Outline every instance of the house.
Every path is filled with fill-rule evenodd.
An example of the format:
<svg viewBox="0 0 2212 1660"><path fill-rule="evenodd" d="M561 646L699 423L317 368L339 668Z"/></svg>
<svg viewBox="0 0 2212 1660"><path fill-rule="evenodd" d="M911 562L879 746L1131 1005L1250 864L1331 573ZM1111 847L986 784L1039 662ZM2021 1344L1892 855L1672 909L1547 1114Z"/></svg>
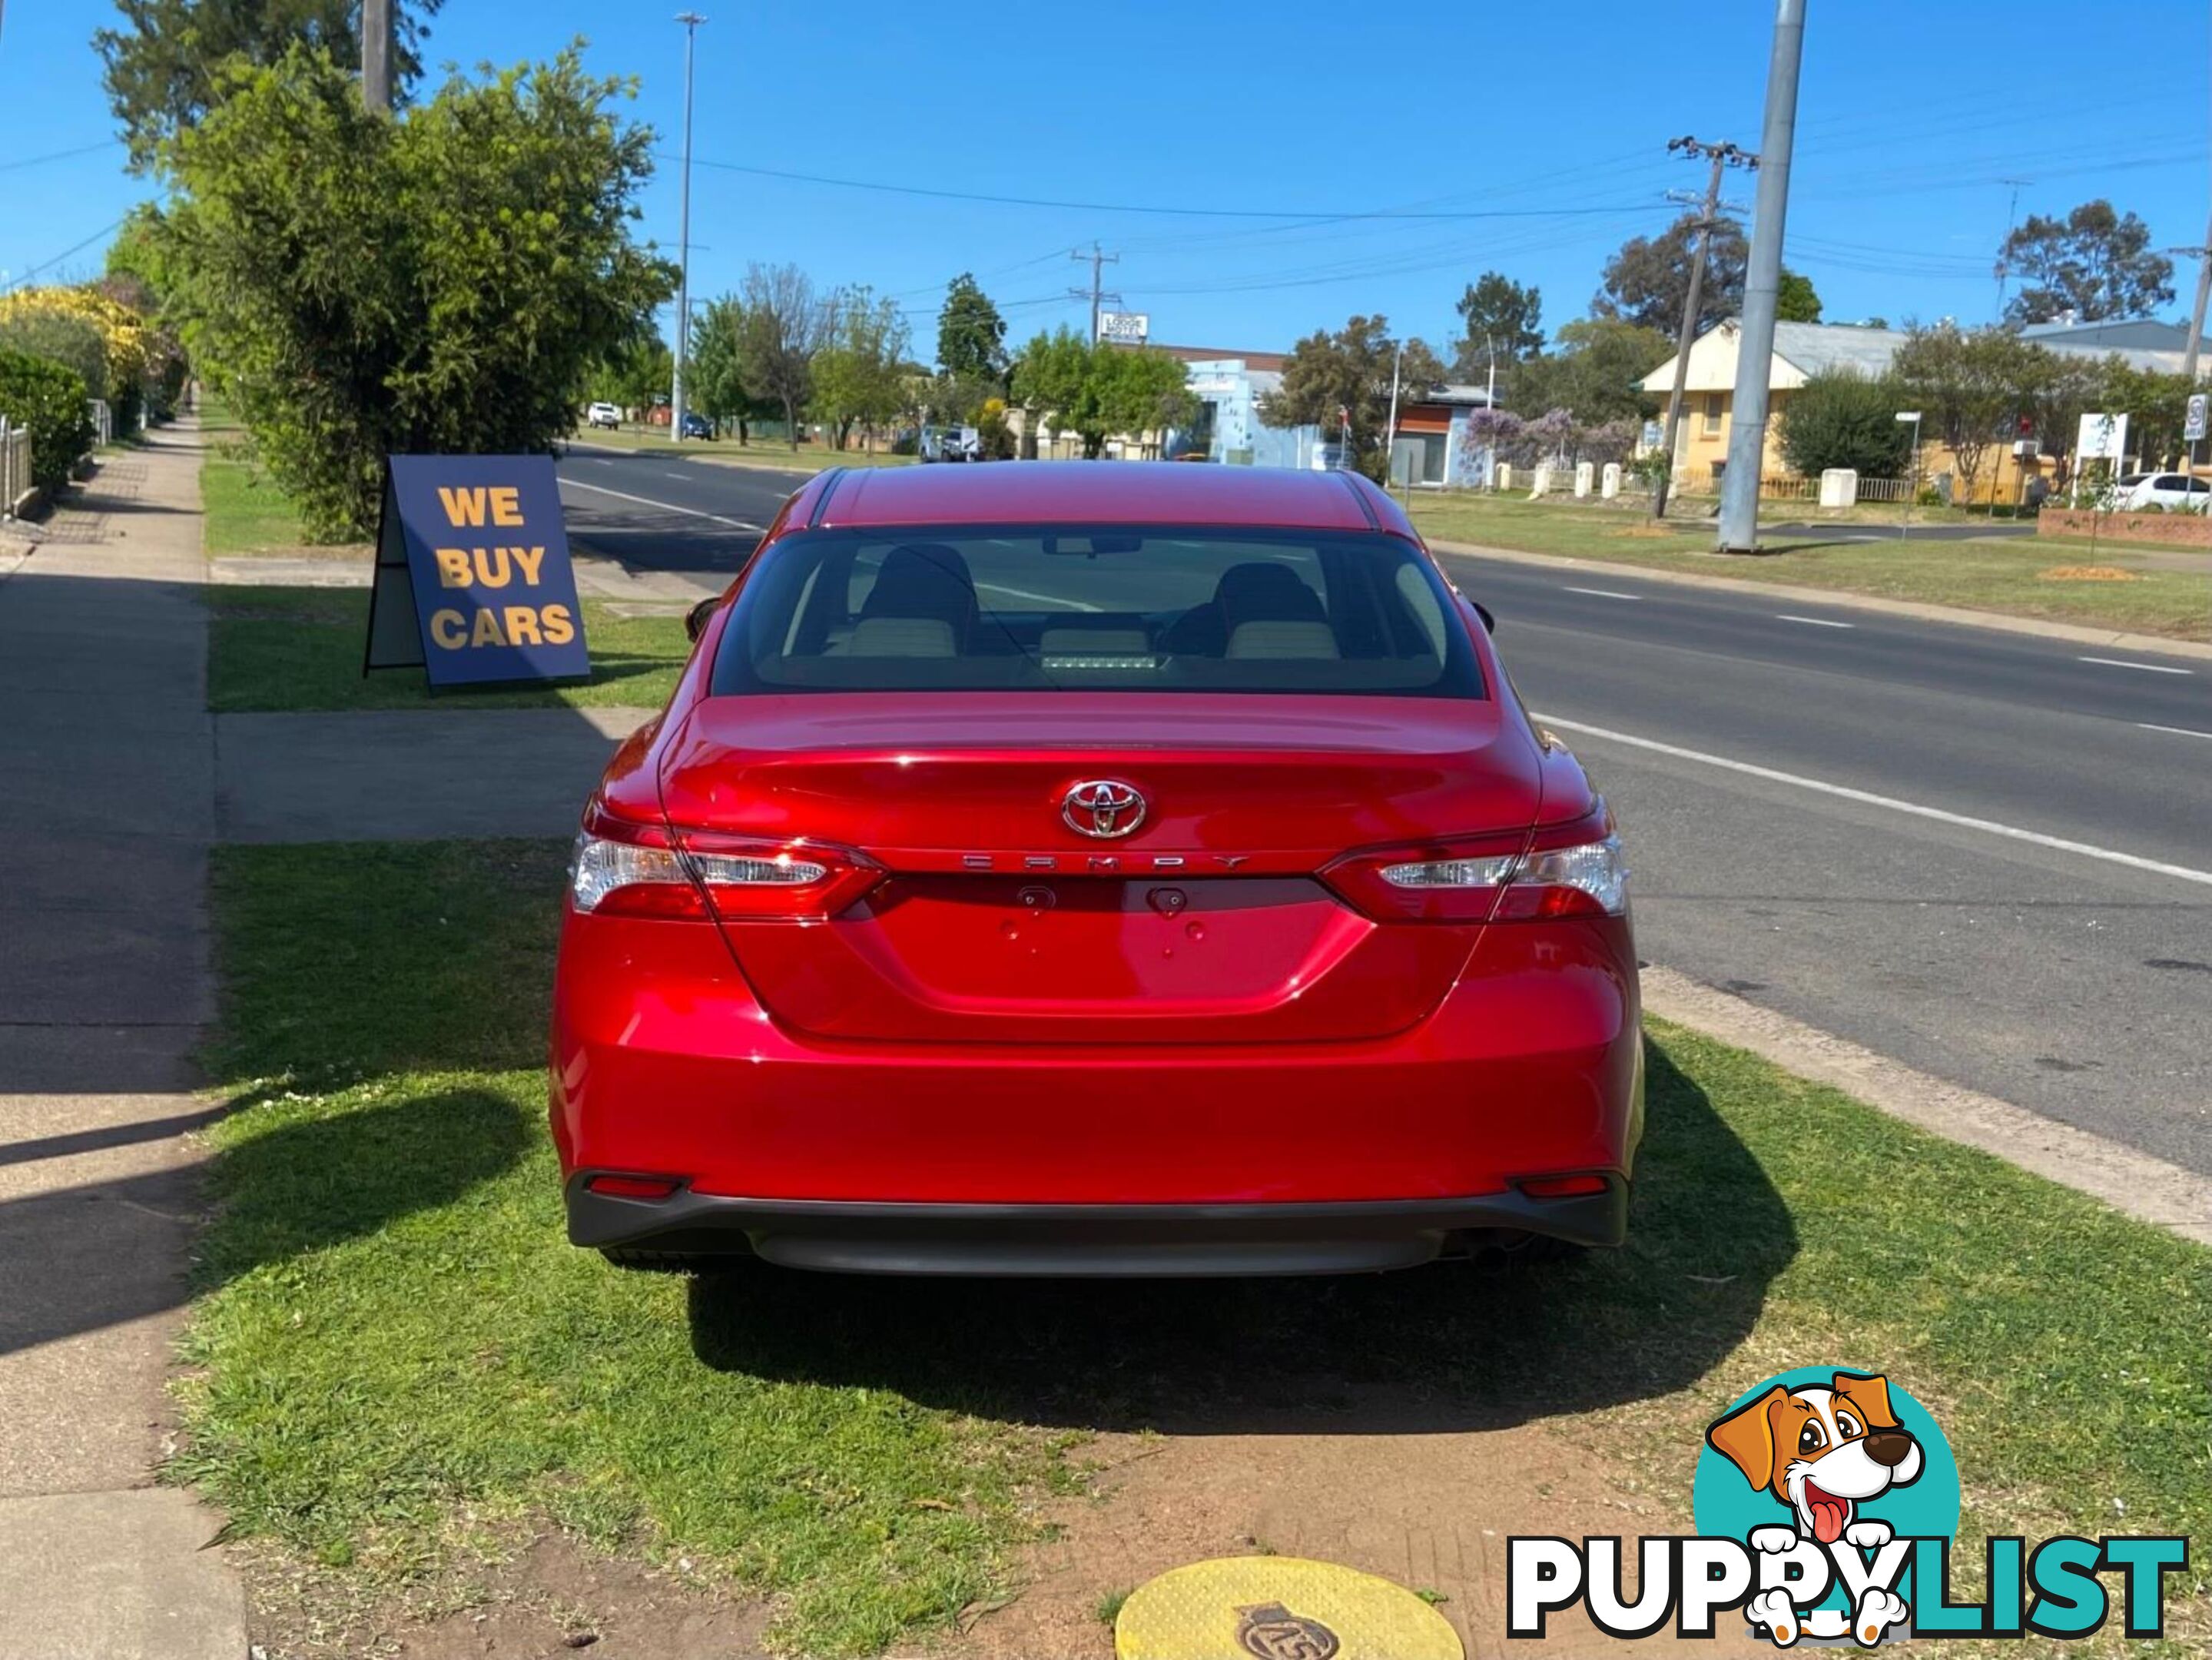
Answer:
<svg viewBox="0 0 2212 1660"><path fill-rule="evenodd" d="M1741 342L1741 320L1730 318L1696 338L1690 350L1674 471L1678 489L1706 489L1717 484L1725 468ZM1786 407L1788 396L1817 373L1845 368L1871 380L1885 373L1908 337L1901 330L1851 325L1777 322L1769 386L1770 410L1762 477L1790 471L1779 449L1776 417ZM1672 392L1676 358L1671 356L1638 383L1642 390L1664 400Z"/></svg>
<svg viewBox="0 0 2212 1660"><path fill-rule="evenodd" d="M1438 485L1464 482L1451 476L1454 457L1462 453L1465 446L1455 441L1455 428L1475 410L1489 407L1489 395L1483 386L1448 382L1427 388L1407 387L1402 391L1392 445L1391 477L1408 479L1411 483Z"/></svg>
<svg viewBox="0 0 2212 1660"><path fill-rule="evenodd" d="M1777 322L1769 382L1770 417L1765 439L1763 478L1791 471L1779 448L1779 417L1791 394L1815 373L1844 368L1870 379L1886 373L1909 337L1904 331L1869 326ZM1711 489L1725 471L1741 334L1741 320L1730 318L1699 336L1691 348L1674 469L1678 489ZM2100 359L2116 356L2136 369L2179 374L2185 364L2187 328L2144 319L2086 324L2065 320L2027 326L2021 337L2060 354ZM2027 475L2043 469L2043 457L2015 458L2008 447L1998 445L1996 465L1985 465L1971 498L1987 500L1991 490L2011 501ZM1929 435L1921 449L1917 472L1925 480L1960 471L1950 450ZM1642 390L1663 400L1670 394L1676 361L1672 356L1638 383Z"/></svg>

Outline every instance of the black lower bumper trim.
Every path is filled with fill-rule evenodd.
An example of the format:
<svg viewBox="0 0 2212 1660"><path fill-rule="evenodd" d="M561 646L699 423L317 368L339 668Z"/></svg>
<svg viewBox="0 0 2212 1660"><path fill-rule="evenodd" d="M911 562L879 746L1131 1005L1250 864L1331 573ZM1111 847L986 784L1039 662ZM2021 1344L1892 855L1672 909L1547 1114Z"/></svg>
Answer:
<svg viewBox="0 0 2212 1660"><path fill-rule="evenodd" d="M1617 1176L1603 1193L1539 1200L1514 1189L1468 1198L1287 1204L1052 1205L888 1203L735 1198L684 1190L653 1201L592 1193L588 1170L573 1177L567 1189L568 1237L576 1245L708 1255L749 1252L787 1266L843 1272L1012 1275L1228 1275L1364 1272L1414 1265L1496 1237L1533 1234L1589 1246L1617 1246L1625 1236L1629 1189Z"/></svg>

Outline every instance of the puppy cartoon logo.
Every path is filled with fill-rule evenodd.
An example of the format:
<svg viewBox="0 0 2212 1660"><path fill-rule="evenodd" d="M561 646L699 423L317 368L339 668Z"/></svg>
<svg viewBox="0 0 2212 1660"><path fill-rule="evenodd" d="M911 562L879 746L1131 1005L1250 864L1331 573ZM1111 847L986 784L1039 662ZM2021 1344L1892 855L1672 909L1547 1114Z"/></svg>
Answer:
<svg viewBox="0 0 2212 1660"><path fill-rule="evenodd" d="M1823 1549L1842 1542L1855 1551L1881 1551L1896 1535L1890 1523L1863 1511L1863 1507L1920 1479L1927 1461L1920 1441L1893 1410L1888 1381L1882 1376L1838 1371L1825 1384L1776 1383L1717 1420L1707 1430L1706 1444L1735 1467L1753 1491L1766 1493L1790 1512L1790 1523L1753 1526L1747 1539L1754 1550L1771 1556L1787 1555L1809 1540ZM1800 1615L1789 1585L1775 1585L1750 1598L1746 1614L1779 1645L1790 1645L1802 1633L1819 1638L1844 1636L1833 1611ZM1892 1590L1868 1583L1851 1599L1847 1632L1862 1645L1872 1646L1909 1619L1909 1604Z"/></svg>
<svg viewBox="0 0 2212 1660"><path fill-rule="evenodd" d="M1855 1645L1868 1650L1909 1637L2079 1639L2095 1636L2115 1612L2128 1639L2155 1640L2164 1634L2166 1578L2187 1572L2190 1541L2177 1534L2043 1539L1994 1534L1980 1541L1979 1601L1955 1601L1952 1554L1961 1514L1960 1471L1941 1426L1909 1392L1873 1368L1802 1367L1767 1379L1732 1401L1706 1427L1692 1488L1695 1534L1569 1537L1536 1534L1508 1538L1505 1633L1510 1639L1545 1639L1548 1618L1580 1603L1591 1627L1614 1639L1650 1639L1670 1627L1676 1639L1711 1639L1735 1611L1774 1646Z"/></svg>

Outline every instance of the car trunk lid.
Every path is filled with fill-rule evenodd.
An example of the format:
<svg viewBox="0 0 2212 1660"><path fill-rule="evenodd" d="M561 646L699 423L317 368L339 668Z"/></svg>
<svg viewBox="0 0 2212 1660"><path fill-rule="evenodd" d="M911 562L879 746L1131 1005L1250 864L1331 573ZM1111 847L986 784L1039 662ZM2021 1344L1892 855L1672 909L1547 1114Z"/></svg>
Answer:
<svg viewBox="0 0 2212 1660"><path fill-rule="evenodd" d="M978 692L948 698L868 693L710 698L697 705L672 743L660 778L670 823L681 830L827 842L860 851L887 873L860 902L827 922L724 921L724 937L771 1014L800 1030L828 1038L1077 1043L1304 1041L1377 1037L1413 1025L1448 991L1474 940L1474 927L1378 925L1339 901L1316 874L1347 849L1528 826L1540 792L1536 748L1516 714L1492 700ZM1085 835L1097 813L1066 806L1070 789L1090 781L1128 787L1144 800L1143 820L1125 835Z"/></svg>

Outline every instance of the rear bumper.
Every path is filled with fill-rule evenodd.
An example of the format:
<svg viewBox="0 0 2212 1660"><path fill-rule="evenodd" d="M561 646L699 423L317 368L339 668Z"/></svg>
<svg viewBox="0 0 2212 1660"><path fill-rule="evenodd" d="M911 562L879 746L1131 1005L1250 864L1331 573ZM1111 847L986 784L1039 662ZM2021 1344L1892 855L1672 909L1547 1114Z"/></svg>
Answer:
<svg viewBox="0 0 2212 1660"><path fill-rule="evenodd" d="M896 1254L929 1238L975 1251L1024 1241L1056 1266L1079 1257L1171 1265L1107 1271L1231 1272L1230 1247L1267 1246L1294 1265L1297 1250L1326 1245L1343 1266L1423 1259L1486 1229L1526 1231L1589 1243L1618 1243L1625 1201L1613 1194L1534 1201L1520 1183L1571 1172L1628 1178L1643 1127L1644 1085L1634 950L1625 918L1490 927L1462 978L1433 1012L1398 1034L1353 1041L1102 1045L830 1041L790 1030L762 1007L714 930L692 924L570 915L563 939L551 1034L550 1115L578 1243L684 1250L702 1231L736 1249L769 1240L763 1255L830 1251L791 1242L857 1237ZM598 1172L669 1177L678 1192L657 1202L580 1195L575 1179Z"/></svg>
<svg viewBox="0 0 2212 1660"><path fill-rule="evenodd" d="M1409 1267L1486 1243L1495 1235L1531 1233L1591 1246L1619 1245L1626 1232L1628 1188L1616 1177L1601 1194L1540 1199L1514 1189L1465 1199L1279 1204L1064 1205L870 1203L744 1199L681 1190L660 1201L610 1196L588 1190L589 1171L578 1171L567 1185L568 1236L574 1244L707 1254L748 1251L782 1266L851 1273L1011 1275L1131 1275L1288 1274L1363 1272Z"/></svg>

